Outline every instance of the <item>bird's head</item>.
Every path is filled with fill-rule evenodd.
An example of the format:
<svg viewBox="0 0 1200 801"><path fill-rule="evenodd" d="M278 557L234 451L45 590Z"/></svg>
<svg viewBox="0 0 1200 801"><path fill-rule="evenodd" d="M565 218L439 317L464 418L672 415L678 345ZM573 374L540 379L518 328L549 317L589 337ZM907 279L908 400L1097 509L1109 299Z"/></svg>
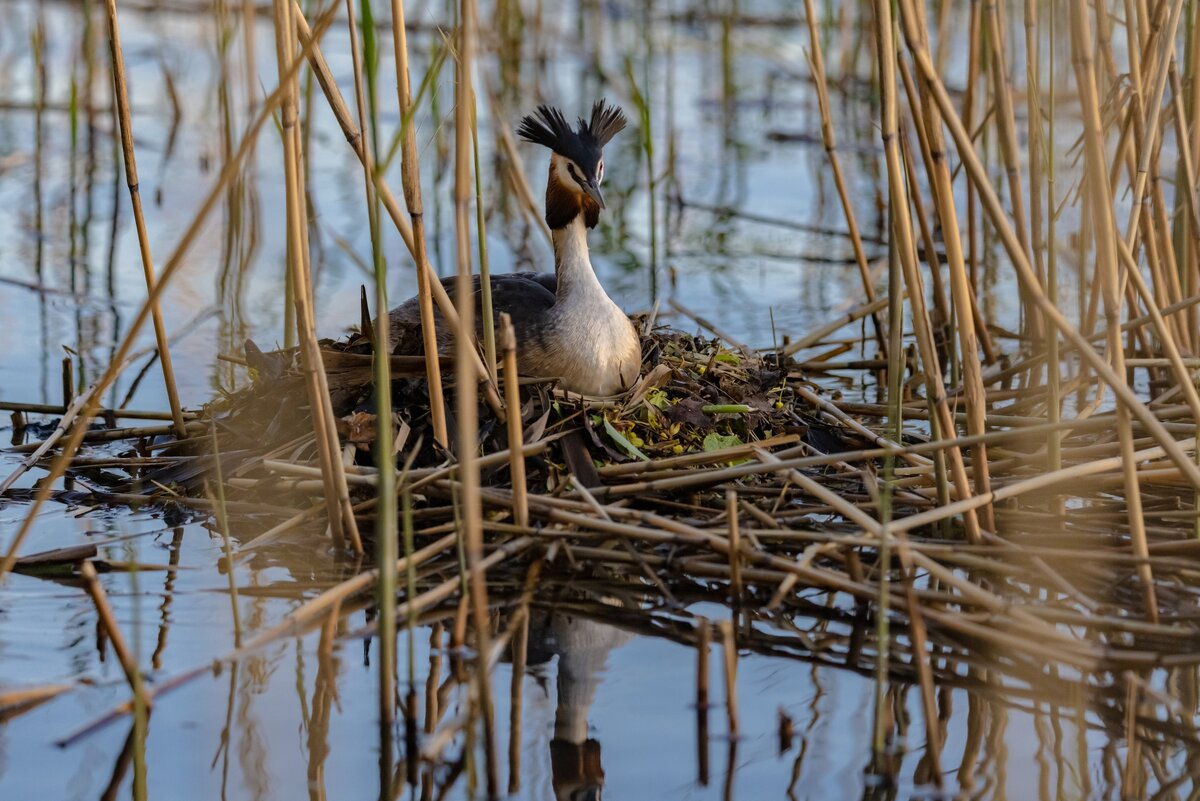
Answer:
<svg viewBox="0 0 1200 801"><path fill-rule="evenodd" d="M553 229L562 228L582 211L587 227L594 227L598 219L599 211L605 207L600 188L604 175L603 147L626 126L626 118L621 110L602 99L593 104L590 120L579 119L574 130L559 109L546 105L539 106L535 112L523 118L518 127L518 133L524 140L545 146L552 151L547 192L546 222Z"/></svg>

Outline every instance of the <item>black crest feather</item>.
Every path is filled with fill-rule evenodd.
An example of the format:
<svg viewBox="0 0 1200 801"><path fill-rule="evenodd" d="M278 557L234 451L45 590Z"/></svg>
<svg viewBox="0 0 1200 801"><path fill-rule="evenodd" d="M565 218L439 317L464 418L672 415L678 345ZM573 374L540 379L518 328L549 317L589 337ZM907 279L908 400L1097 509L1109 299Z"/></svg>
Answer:
<svg viewBox="0 0 1200 801"><path fill-rule="evenodd" d="M586 130L595 141L602 147L608 143L614 136L626 127L626 119L621 109L608 103L605 99L600 99L593 105L590 122L585 125L583 119L579 119L579 129L581 133Z"/></svg>
<svg viewBox="0 0 1200 801"><path fill-rule="evenodd" d="M626 119L620 108L612 105L602 99L593 104L590 121L579 118L577 128L573 130L560 109L547 105L540 105L535 112L524 117L518 125L518 134L527 141L542 145L575 162L588 174L594 173L601 157L603 147L626 126Z"/></svg>
<svg viewBox="0 0 1200 801"><path fill-rule="evenodd" d="M563 113L555 107L543 104L538 106L535 112L523 118L518 127L518 134L527 141L547 147L558 152L574 134Z"/></svg>

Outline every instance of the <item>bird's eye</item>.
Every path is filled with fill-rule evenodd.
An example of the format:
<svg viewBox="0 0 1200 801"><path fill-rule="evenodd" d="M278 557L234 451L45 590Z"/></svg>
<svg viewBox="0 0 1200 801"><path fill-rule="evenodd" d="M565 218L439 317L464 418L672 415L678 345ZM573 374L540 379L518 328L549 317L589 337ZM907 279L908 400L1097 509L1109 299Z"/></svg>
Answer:
<svg viewBox="0 0 1200 801"><path fill-rule="evenodd" d="M585 185L585 180L583 176L582 170L577 170L576 166L573 162L567 161L567 169L570 176L581 188Z"/></svg>

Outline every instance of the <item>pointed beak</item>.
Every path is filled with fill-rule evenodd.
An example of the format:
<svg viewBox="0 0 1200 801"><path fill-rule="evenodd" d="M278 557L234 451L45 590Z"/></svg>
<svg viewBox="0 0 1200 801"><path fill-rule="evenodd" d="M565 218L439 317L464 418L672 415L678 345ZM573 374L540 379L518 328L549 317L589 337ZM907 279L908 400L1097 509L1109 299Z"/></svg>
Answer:
<svg viewBox="0 0 1200 801"><path fill-rule="evenodd" d="M601 209L607 208L597 182L593 179L588 179L582 186L584 192L596 202Z"/></svg>

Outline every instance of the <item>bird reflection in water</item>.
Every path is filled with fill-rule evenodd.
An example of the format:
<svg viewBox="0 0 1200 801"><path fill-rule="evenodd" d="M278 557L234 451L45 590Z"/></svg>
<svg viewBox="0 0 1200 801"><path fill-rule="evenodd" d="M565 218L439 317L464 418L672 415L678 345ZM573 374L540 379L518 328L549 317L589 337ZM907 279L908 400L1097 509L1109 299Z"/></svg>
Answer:
<svg viewBox="0 0 1200 801"><path fill-rule="evenodd" d="M631 639L633 635L607 623L575 615L552 611L535 611L530 618L528 666L548 665L557 655L557 700L553 736L550 743L553 790L557 801L599 801L603 796L604 777L600 742L589 735L589 714L603 677L610 652Z"/></svg>

